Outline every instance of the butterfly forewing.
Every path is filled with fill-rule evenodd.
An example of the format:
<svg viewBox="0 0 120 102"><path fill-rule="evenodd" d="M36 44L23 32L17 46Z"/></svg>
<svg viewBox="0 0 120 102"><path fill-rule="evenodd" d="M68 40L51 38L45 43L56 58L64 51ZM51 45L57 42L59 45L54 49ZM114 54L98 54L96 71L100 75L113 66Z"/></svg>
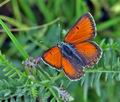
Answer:
<svg viewBox="0 0 120 102"><path fill-rule="evenodd" d="M70 30L65 37L64 42L72 44L74 43L78 43L89 40L95 37L96 32L95 23L91 14L90 13L86 13L88 14L83 15L76 23Z"/></svg>
<svg viewBox="0 0 120 102"><path fill-rule="evenodd" d="M60 47L59 49L56 45L55 47L53 47L49 49L45 52L44 53L42 57L45 62L54 67L58 69L61 69L62 65L62 55L60 49Z"/></svg>

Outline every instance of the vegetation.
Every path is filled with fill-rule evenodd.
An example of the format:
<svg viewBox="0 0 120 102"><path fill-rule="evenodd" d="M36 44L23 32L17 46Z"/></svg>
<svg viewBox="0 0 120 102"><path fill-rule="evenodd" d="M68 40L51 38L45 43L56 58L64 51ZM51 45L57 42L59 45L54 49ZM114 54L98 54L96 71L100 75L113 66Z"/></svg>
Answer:
<svg viewBox="0 0 120 102"><path fill-rule="evenodd" d="M70 102L68 101L77 102L119 102L120 98L120 49L120 1L118 0L98 0L80 0L32 0L1 0L0 3L0 101L3 102L65 102ZM63 72L59 72L55 70L50 68L50 66L45 65L41 60L39 64L35 62L42 54L46 50L59 42L60 40L59 38L63 39L65 35L70 28L75 22L78 18L86 12L91 12L96 22L97 28L97 36L95 40L101 47L103 51L102 57L98 64L93 67L95 68L85 69L85 75L78 81L73 82L66 78Z"/></svg>

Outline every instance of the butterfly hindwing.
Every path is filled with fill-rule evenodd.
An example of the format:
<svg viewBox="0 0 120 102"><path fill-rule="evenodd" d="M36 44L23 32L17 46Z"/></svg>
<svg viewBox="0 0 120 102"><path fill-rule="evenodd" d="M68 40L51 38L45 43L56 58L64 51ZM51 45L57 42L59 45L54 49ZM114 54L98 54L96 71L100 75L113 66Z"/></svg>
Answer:
<svg viewBox="0 0 120 102"><path fill-rule="evenodd" d="M94 20L91 14L90 13L86 13L86 14L82 16L70 30L65 37L64 42L74 44L72 43L77 43L89 40L95 37L96 32L96 28Z"/></svg>
<svg viewBox="0 0 120 102"><path fill-rule="evenodd" d="M42 57L43 60L50 65L56 68L57 69L61 69L62 65L62 55L59 47L55 46L56 47L53 47L49 49L45 52L44 53Z"/></svg>
<svg viewBox="0 0 120 102"><path fill-rule="evenodd" d="M84 73L83 73L82 67L80 68L80 65L78 69L77 65L75 65L76 62L74 63L74 62L70 62L70 60L64 57L62 58L62 66L63 66L63 69L67 77L72 80L77 80L77 79L80 79L81 76L83 76ZM73 64L74 63L74 64Z"/></svg>
<svg viewBox="0 0 120 102"><path fill-rule="evenodd" d="M77 52L80 57L84 60L85 66L83 67L89 66L87 67L92 66L98 62L101 56L102 52L101 50L96 43L92 42L84 42L82 43L76 44L75 43L74 48Z"/></svg>

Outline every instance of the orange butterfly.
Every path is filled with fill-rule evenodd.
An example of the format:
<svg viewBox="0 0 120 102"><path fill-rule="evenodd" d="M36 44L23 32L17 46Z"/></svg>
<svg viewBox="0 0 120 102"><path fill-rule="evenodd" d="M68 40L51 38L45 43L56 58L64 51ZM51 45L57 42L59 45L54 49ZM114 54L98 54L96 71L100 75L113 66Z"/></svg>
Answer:
<svg viewBox="0 0 120 102"><path fill-rule="evenodd" d="M75 80L80 79L81 75L82 77L84 73L83 68L92 66L98 62L102 54L102 52L100 48L95 42L91 41L96 35L96 26L93 18L91 14L90 13L86 13L80 18L70 30L65 37L64 41L59 45L54 46L46 51L43 55L42 58L46 63L54 67L59 70L63 69L67 77L71 79L71 80Z"/></svg>

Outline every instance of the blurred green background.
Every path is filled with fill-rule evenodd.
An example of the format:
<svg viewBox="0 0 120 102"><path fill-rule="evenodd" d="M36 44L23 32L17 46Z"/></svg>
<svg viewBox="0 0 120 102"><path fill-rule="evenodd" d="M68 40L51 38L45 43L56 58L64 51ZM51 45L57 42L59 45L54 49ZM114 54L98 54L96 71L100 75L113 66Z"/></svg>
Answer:
<svg viewBox="0 0 120 102"><path fill-rule="evenodd" d="M63 102L66 100L59 97L60 92L61 92L59 88L62 84L65 93L69 93L68 98L72 97L75 99L71 102L120 102L120 60L119 62L120 54L120 0L0 0L0 20L4 21L5 25L0 21L0 74L0 98L1 102L57 102ZM64 37L67 32L77 19L89 11L93 16L95 20L97 28L97 36L94 40L100 45L103 51L102 57L99 63L95 65L93 69L85 69L85 76L78 81L73 82L69 80L64 76L63 72L58 72L53 69L51 69L42 62L37 67L35 73L33 69L27 73L24 65L22 65L22 61L26 59L28 56L36 57L41 56L44 51L61 41ZM57 87L59 90L55 90L53 86ZM7 30L6 26L9 28ZM12 33L8 32L11 31Z"/></svg>

